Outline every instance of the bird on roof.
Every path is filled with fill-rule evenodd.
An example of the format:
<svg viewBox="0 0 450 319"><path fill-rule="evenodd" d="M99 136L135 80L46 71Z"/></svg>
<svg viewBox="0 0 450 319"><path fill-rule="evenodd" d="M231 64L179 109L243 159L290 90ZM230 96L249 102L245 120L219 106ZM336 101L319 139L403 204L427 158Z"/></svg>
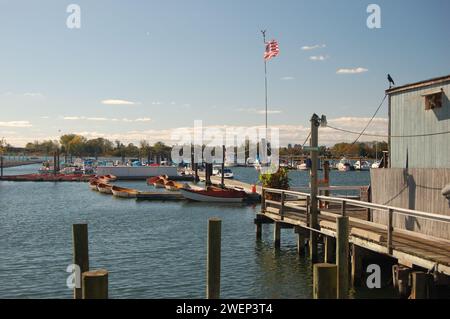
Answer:
<svg viewBox="0 0 450 319"><path fill-rule="evenodd" d="M389 75L388 73L387 78L389 82L390 88L393 86L395 86L395 83L390 74Z"/></svg>

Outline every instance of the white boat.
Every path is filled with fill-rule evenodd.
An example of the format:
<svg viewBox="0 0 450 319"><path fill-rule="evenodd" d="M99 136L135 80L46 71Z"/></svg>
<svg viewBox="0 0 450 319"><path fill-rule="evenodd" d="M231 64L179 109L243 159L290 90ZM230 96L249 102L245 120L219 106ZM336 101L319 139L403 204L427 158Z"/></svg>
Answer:
<svg viewBox="0 0 450 319"><path fill-rule="evenodd" d="M309 169L306 163L302 163L298 165L297 164L297 169L302 171L306 171L309 170Z"/></svg>
<svg viewBox="0 0 450 319"><path fill-rule="evenodd" d="M206 190L186 189L180 189L181 194L187 199L195 201L206 202L231 203L239 203L243 202L246 197L246 192L230 189L223 189L215 187L210 187Z"/></svg>
<svg viewBox="0 0 450 319"><path fill-rule="evenodd" d="M340 160L340 161L336 166L339 171L344 171L342 172L350 171L352 167L352 166L349 160L348 161L345 157Z"/></svg>
<svg viewBox="0 0 450 319"><path fill-rule="evenodd" d="M223 174L225 179L232 179L234 178L234 174L233 173L229 168L225 168L224 170L224 174ZM218 173L218 174L215 175L218 177L222 177L222 173L221 168Z"/></svg>
<svg viewBox="0 0 450 319"><path fill-rule="evenodd" d="M376 169L380 168L381 162L381 160L374 162L371 167L372 169Z"/></svg>
<svg viewBox="0 0 450 319"><path fill-rule="evenodd" d="M364 161L357 161L354 166L355 168L355 170L365 171L369 171L371 166L369 162L362 160Z"/></svg>

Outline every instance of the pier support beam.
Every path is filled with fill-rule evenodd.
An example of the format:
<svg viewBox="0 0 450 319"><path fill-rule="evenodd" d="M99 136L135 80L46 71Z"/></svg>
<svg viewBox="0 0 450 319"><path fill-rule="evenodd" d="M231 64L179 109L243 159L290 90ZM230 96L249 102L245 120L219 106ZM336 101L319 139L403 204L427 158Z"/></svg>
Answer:
<svg viewBox="0 0 450 319"><path fill-rule="evenodd" d="M410 299L428 299L432 298L432 292L433 276L424 272L417 272L419 271L411 273L411 292Z"/></svg>
<svg viewBox="0 0 450 319"><path fill-rule="evenodd" d="M281 244L281 224L279 222L275 222L274 225L274 244L275 248L280 248Z"/></svg>
<svg viewBox="0 0 450 319"><path fill-rule="evenodd" d="M351 285L354 287L359 287L361 286L363 282L364 272L364 261L365 253L366 253L365 249L353 244L352 246L351 263Z"/></svg>
<svg viewBox="0 0 450 319"><path fill-rule="evenodd" d="M313 270L313 299L337 299L337 265L325 263L321 263L319 264L315 264Z"/></svg>
<svg viewBox="0 0 450 319"><path fill-rule="evenodd" d="M336 239L333 237L329 236L325 236L324 242L325 240L325 246L324 257L325 263L335 263L336 255Z"/></svg>
<svg viewBox="0 0 450 319"><path fill-rule="evenodd" d="M220 284L221 262L221 220L217 218L211 218L208 222L208 233L207 256L207 284L206 295L207 299L220 299Z"/></svg>
<svg viewBox="0 0 450 319"><path fill-rule="evenodd" d="M410 295L409 278L411 271L412 270L408 268L400 265L394 265L393 268L393 279L394 287L396 287L401 298L406 298Z"/></svg>
<svg viewBox="0 0 450 319"><path fill-rule="evenodd" d="M257 221L255 221L256 231L256 240L258 240L258 241L262 239L262 223Z"/></svg>
<svg viewBox="0 0 450 319"><path fill-rule="evenodd" d="M305 246L305 239L307 234L306 230L300 227L296 227L295 230L296 235L297 233L297 250L298 254L302 256L305 255L306 251Z"/></svg>
<svg viewBox="0 0 450 319"><path fill-rule="evenodd" d="M336 221L337 225L337 230L336 261L338 268L338 299L344 299L348 298L349 270L349 218L345 216L339 216Z"/></svg>
<svg viewBox="0 0 450 319"><path fill-rule="evenodd" d="M73 244L73 264L78 265L80 270L80 275L89 270L89 264L88 241L88 224L73 224L72 228ZM74 289L74 299L82 299L82 287ZM81 286L83 286L83 280L81 280Z"/></svg>
<svg viewBox="0 0 450 319"><path fill-rule="evenodd" d="M103 269L98 270L83 272L82 277L82 299L108 299L108 271Z"/></svg>

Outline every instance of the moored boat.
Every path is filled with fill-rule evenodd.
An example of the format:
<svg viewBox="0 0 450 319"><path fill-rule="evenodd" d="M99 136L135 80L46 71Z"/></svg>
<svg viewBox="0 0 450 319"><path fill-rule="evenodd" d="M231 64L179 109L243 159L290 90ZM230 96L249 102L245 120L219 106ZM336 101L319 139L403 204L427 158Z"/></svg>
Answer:
<svg viewBox="0 0 450 319"><path fill-rule="evenodd" d="M136 198L139 191L134 189L127 188L116 186L112 186L111 190L113 195L114 196L124 198Z"/></svg>
<svg viewBox="0 0 450 319"><path fill-rule="evenodd" d="M181 194L186 198L190 200L204 202L209 202L232 203L239 203L243 202L247 195L244 191L240 191L232 189L223 189L215 187L209 187L205 190L188 189L184 188L180 189Z"/></svg>
<svg viewBox="0 0 450 319"><path fill-rule="evenodd" d="M100 182L96 179L93 179L89 181L89 188L93 190L98 191L97 187L99 183Z"/></svg>
<svg viewBox="0 0 450 319"><path fill-rule="evenodd" d="M111 185L104 183L100 182L99 184L98 182L97 188L100 193L108 194L112 194L112 185Z"/></svg>

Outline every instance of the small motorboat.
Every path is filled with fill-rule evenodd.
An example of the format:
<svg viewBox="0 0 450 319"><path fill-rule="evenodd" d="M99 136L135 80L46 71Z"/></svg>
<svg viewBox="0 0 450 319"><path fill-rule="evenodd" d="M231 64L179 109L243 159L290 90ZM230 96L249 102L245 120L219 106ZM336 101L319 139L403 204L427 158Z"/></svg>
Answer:
<svg viewBox="0 0 450 319"><path fill-rule="evenodd" d="M116 186L112 186L111 190L113 195L114 196L124 198L136 198L139 191L138 191L134 189L127 188Z"/></svg>
<svg viewBox="0 0 450 319"><path fill-rule="evenodd" d="M298 165L297 166L297 170L305 171L309 170L309 168L307 164L308 163L302 163Z"/></svg>
<svg viewBox="0 0 450 319"><path fill-rule="evenodd" d="M233 179L234 177L234 175L230 168L224 168L224 178L227 179ZM222 171L220 168L218 172L216 175L218 177L222 177Z"/></svg>
<svg viewBox="0 0 450 319"><path fill-rule="evenodd" d="M234 203L239 203L243 202L247 195L246 192L238 190L232 189L224 189L216 187L209 187L206 189L200 189L202 190L195 189L191 189L181 188L180 191L183 196L187 199L195 201L206 202Z"/></svg>
<svg viewBox="0 0 450 319"><path fill-rule="evenodd" d="M97 179L105 181L107 184L107 182L116 181L117 179L117 177L113 175L109 174L107 175L97 176Z"/></svg>
<svg viewBox="0 0 450 319"><path fill-rule="evenodd" d="M371 167L369 162L362 160L364 161L357 161L354 166L355 168L355 170L365 171L369 171Z"/></svg>
<svg viewBox="0 0 450 319"><path fill-rule="evenodd" d="M107 194L112 194L112 185L107 184L102 182L99 182L97 186L97 188L100 193Z"/></svg>
<svg viewBox="0 0 450 319"><path fill-rule="evenodd" d="M336 166L339 171L346 172L351 170L352 168L352 166L349 160L348 161L345 157L340 160L340 161Z"/></svg>

